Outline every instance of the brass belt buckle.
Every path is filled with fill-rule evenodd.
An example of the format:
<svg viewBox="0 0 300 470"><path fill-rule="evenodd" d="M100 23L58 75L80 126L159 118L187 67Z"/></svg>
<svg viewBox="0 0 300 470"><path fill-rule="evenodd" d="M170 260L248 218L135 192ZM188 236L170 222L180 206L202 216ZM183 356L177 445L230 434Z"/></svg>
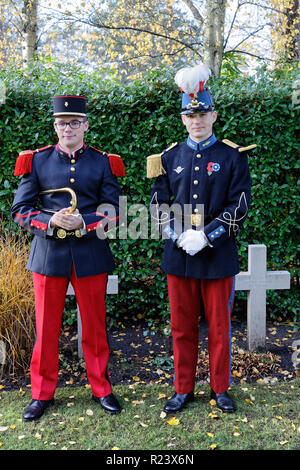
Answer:
<svg viewBox="0 0 300 470"><path fill-rule="evenodd" d="M67 237L67 236L71 236L75 235L77 238L81 238L82 236L81 231L78 229L74 231L70 232L67 232L65 229L59 228L56 233L56 234L59 239L63 239Z"/></svg>
<svg viewBox="0 0 300 470"><path fill-rule="evenodd" d="M67 234L66 230L65 230L61 228L60 227L57 231L57 237L61 239L64 239L67 235Z"/></svg>
<svg viewBox="0 0 300 470"><path fill-rule="evenodd" d="M195 226L197 227L201 225L201 223L202 215L200 214L192 214L191 217L191 225Z"/></svg>

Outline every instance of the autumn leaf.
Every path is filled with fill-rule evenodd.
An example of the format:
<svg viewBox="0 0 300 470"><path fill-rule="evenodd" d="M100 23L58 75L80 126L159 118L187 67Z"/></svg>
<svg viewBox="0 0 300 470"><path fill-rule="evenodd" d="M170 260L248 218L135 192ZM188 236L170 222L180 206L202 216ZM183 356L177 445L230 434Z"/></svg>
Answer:
<svg viewBox="0 0 300 470"><path fill-rule="evenodd" d="M169 425L176 425L180 424L180 423L179 419L178 419L174 417L172 417L168 422Z"/></svg>

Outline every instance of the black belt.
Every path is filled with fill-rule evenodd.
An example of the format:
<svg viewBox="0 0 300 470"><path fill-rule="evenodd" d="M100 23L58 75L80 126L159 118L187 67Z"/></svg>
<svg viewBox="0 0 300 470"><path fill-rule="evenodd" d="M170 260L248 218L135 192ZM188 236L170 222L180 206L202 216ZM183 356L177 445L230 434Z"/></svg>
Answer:
<svg viewBox="0 0 300 470"><path fill-rule="evenodd" d="M62 228L55 228L53 234L54 238L59 239L64 239L68 237L70 237L81 238L82 236L81 231L78 229L74 231L69 231Z"/></svg>

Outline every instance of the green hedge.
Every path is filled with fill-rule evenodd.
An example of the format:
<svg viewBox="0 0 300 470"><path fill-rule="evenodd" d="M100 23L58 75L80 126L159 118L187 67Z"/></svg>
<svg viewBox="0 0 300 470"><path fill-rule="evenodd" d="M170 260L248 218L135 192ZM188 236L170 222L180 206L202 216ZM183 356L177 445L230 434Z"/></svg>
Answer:
<svg viewBox="0 0 300 470"><path fill-rule="evenodd" d="M19 151L30 148L37 148L56 142L51 113L53 95L66 93L87 95L90 126L86 141L100 149L121 154L126 166L126 176L122 181L122 191L128 198L128 204L139 203L148 204L153 180L148 180L145 173L146 155L160 152L172 143L186 139L186 133L179 115L180 95L174 82L174 71L164 69L145 74L144 79L125 85L102 73L90 75L73 66L60 66L51 63L34 66L26 76L22 71L0 70L0 80L5 81L7 93L5 104L0 105L1 172L0 179L1 209L5 220L9 220L9 210L19 179L13 176L14 163ZM268 247L268 269L287 269L291 272L292 288L288 291L272 291L267 294L268 314L271 318L297 320L299 316L297 286L298 281L296 256L297 250L297 177L299 144L296 139L296 129L299 108L292 103L293 71L283 77L279 74L262 72L254 78L219 79L212 82L211 86L218 113L215 132L219 138L227 138L243 146L254 143L259 145L249 158L252 180L252 202L248 218L239 239L239 250L242 270L247 270L247 244L262 243ZM156 240L129 240L111 241L120 282L120 295L108 297L108 308L112 318L121 319L123 314L130 316L140 314L151 323L162 319L165 324L169 316L165 274L159 269L163 243ZM246 293L238 293L237 297L242 303Z"/></svg>

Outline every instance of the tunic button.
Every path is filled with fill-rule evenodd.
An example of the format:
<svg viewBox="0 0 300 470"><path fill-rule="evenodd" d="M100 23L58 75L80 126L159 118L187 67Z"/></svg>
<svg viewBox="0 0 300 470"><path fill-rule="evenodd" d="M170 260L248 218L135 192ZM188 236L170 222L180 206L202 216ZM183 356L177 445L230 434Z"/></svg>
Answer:
<svg viewBox="0 0 300 470"><path fill-rule="evenodd" d="M71 159L71 163L74 164L75 163L75 159Z"/></svg>
<svg viewBox="0 0 300 470"><path fill-rule="evenodd" d="M197 185L198 184L198 180L194 180L194 185Z"/></svg>
<svg viewBox="0 0 300 470"><path fill-rule="evenodd" d="M198 213L199 211L196 207L194 210L195 213Z"/></svg>
<svg viewBox="0 0 300 470"><path fill-rule="evenodd" d="M73 173L75 171L75 167L71 167L70 169Z"/></svg>
<svg viewBox="0 0 300 470"><path fill-rule="evenodd" d="M74 178L70 178L70 182L73 183L75 182L75 179Z"/></svg>
<svg viewBox="0 0 300 470"><path fill-rule="evenodd" d="M194 199L197 199L198 197L197 193L196 195L195 193L193 196Z"/></svg>
<svg viewBox="0 0 300 470"><path fill-rule="evenodd" d="M197 158L201 158L201 154L197 154L196 156Z"/></svg>
<svg viewBox="0 0 300 470"><path fill-rule="evenodd" d="M199 167L197 165L195 168L195 171L199 171Z"/></svg>

